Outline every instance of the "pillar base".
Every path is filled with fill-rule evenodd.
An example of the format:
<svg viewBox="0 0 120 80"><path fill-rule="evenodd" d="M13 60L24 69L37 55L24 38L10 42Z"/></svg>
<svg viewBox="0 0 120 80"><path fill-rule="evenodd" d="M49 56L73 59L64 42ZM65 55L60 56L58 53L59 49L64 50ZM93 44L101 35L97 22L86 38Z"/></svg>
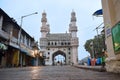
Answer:
<svg viewBox="0 0 120 80"><path fill-rule="evenodd" d="M106 68L107 72L120 73L120 60L113 58L109 59L111 58L107 58L106 61Z"/></svg>

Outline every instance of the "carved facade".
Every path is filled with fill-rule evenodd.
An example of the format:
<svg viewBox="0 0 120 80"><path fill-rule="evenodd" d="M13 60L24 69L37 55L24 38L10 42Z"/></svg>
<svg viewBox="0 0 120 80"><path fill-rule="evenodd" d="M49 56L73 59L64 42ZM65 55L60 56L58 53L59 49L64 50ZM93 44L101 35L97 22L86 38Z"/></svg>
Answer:
<svg viewBox="0 0 120 80"><path fill-rule="evenodd" d="M60 54L65 57L65 64L77 64L78 62L78 47L79 43L77 35L77 30L78 32L76 24L76 16L74 10L71 14L71 21L69 27L69 33L50 33L50 28L49 24L45 24L47 23L46 13L44 11L42 14L42 18L41 20L42 24L40 32L41 31L40 45L41 51L43 51L45 58L45 64L48 65L52 65L54 64L55 56L59 55Z"/></svg>

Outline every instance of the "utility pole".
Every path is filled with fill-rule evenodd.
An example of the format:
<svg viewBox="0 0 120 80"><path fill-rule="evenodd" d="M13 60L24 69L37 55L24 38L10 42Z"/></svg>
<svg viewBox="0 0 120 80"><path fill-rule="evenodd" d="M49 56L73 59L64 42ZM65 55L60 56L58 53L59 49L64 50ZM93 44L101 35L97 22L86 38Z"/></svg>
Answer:
<svg viewBox="0 0 120 80"><path fill-rule="evenodd" d="M100 28L104 28L100 26L105 22L103 22L93 30L96 30L97 34L97 39L98 51L99 52L100 45L99 44L99 36L98 31Z"/></svg>
<svg viewBox="0 0 120 80"><path fill-rule="evenodd" d="M21 44L20 46L21 40L22 27L23 19L26 17L36 14L39 14L36 12L34 13L23 16L21 16L21 21L19 33L18 38L18 42L20 50L21 50ZM21 68L23 63L22 62L22 54L20 54L20 64Z"/></svg>

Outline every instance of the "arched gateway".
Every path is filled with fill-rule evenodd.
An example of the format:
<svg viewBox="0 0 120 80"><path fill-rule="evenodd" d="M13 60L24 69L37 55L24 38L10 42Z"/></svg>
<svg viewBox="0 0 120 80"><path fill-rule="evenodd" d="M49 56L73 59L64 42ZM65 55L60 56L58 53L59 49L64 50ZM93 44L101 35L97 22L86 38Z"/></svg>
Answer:
<svg viewBox="0 0 120 80"><path fill-rule="evenodd" d="M78 40L77 33L76 18L74 10L71 14L71 21L69 25L69 33L50 33L50 28L49 24L45 24L47 23L46 13L44 12L43 11L42 16L41 23L42 21L41 31L40 46L42 53L43 51L44 56L46 56L45 60L45 64L47 65L51 65L55 64L55 56L60 55L61 55L65 58L64 63L69 65L72 64L77 64L78 62L78 46L79 42Z"/></svg>
<svg viewBox="0 0 120 80"><path fill-rule="evenodd" d="M66 54L62 51L58 50L58 51L52 54L52 59L53 65L56 65L58 63L65 64L66 64ZM55 57L59 55L62 55L64 57L64 61L58 60L57 62ZM61 62L62 62L63 63L61 63Z"/></svg>

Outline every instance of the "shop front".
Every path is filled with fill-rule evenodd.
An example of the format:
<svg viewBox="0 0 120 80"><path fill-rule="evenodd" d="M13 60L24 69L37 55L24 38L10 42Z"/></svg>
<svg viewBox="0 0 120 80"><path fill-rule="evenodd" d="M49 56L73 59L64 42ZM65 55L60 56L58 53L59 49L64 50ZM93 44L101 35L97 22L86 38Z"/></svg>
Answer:
<svg viewBox="0 0 120 80"><path fill-rule="evenodd" d="M20 53L19 49L12 46L8 46L8 49L6 53L6 67L18 67L19 63L19 55Z"/></svg>
<svg viewBox="0 0 120 80"><path fill-rule="evenodd" d="M30 66L34 66L35 62L33 61L35 60L33 51L27 48L23 47L22 47L20 51L20 55L19 59L20 57L19 64L20 62L21 67ZM21 65L21 64L22 64L23 65Z"/></svg>
<svg viewBox="0 0 120 80"><path fill-rule="evenodd" d="M2 43L0 43L0 67L5 67L6 61L6 55L5 57L6 53L7 49L8 49L7 45L6 45Z"/></svg>

